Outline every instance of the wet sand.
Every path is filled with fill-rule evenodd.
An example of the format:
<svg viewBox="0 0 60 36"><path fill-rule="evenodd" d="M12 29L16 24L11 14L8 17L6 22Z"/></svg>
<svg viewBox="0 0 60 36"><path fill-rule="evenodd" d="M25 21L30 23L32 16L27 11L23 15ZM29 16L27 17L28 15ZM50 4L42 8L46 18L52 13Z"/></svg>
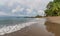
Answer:
<svg viewBox="0 0 60 36"><path fill-rule="evenodd" d="M18 31L11 33L3 35L4 36L54 36L52 33L47 31L45 25L44 24L40 24L36 23L37 24L34 24L30 26L24 28Z"/></svg>
<svg viewBox="0 0 60 36"><path fill-rule="evenodd" d="M46 25L46 28L48 32L50 32L54 33L54 36L60 36L60 24L52 23L48 21L47 21L45 25Z"/></svg>

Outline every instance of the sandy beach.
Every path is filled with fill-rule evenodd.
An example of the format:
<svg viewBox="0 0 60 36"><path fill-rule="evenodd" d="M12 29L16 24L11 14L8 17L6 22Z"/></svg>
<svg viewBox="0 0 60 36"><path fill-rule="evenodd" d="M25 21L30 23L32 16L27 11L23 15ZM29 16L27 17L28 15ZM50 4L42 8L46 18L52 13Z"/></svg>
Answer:
<svg viewBox="0 0 60 36"><path fill-rule="evenodd" d="M34 24L30 26L24 28L18 31L11 33L3 35L4 36L53 36L53 34L47 31L44 25L44 24L39 25L37 22L36 24Z"/></svg>
<svg viewBox="0 0 60 36"><path fill-rule="evenodd" d="M60 33L59 29L60 31L59 27L60 27L59 23L60 25L60 16L55 16L57 17L45 17L47 18L49 22L45 22L47 23L42 24L42 19L39 23L35 23L29 26L22 28L21 30L10 33L9 34L1 35L0 36L60 36L59 32ZM54 25L54 23L55 23L55 24ZM58 24L57 25L57 23L58 23Z"/></svg>
<svg viewBox="0 0 60 36"><path fill-rule="evenodd" d="M52 22L50 23L55 23L60 24L60 16L55 16L51 17L47 17L48 21Z"/></svg>

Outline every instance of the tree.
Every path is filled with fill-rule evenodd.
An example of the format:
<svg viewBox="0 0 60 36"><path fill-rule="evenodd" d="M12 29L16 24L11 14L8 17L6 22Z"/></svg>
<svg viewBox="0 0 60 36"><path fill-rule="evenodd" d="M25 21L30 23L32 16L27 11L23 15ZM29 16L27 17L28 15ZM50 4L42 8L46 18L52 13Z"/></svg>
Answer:
<svg viewBox="0 0 60 36"><path fill-rule="evenodd" d="M48 3L47 8L45 11L45 12L47 16L60 16L60 1L59 3L60 0L56 1L58 0L54 0L53 2Z"/></svg>

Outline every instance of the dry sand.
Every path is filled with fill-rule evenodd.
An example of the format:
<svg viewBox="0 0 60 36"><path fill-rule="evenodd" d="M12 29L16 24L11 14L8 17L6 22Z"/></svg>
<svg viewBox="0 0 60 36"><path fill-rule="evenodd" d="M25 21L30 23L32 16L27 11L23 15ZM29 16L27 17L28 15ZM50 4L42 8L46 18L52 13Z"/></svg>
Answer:
<svg viewBox="0 0 60 36"><path fill-rule="evenodd" d="M53 17L47 17L48 21L51 21L49 22L60 24L60 16L55 16Z"/></svg>

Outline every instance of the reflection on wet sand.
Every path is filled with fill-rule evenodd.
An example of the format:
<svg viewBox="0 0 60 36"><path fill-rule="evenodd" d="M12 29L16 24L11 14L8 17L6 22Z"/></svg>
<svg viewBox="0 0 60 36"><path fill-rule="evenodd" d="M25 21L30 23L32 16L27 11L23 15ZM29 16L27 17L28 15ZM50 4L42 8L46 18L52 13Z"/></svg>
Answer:
<svg viewBox="0 0 60 36"><path fill-rule="evenodd" d="M54 33L55 35L56 36L60 36L60 24L50 23L52 22L46 22L46 25L45 23L47 31L50 32Z"/></svg>
<svg viewBox="0 0 60 36"><path fill-rule="evenodd" d="M8 34L2 35L5 36L54 36L52 33L48 32L47 31L45 28L44 24L36 24L38 23L35 24L28 27L26 27L18 31Z"/></svg>

